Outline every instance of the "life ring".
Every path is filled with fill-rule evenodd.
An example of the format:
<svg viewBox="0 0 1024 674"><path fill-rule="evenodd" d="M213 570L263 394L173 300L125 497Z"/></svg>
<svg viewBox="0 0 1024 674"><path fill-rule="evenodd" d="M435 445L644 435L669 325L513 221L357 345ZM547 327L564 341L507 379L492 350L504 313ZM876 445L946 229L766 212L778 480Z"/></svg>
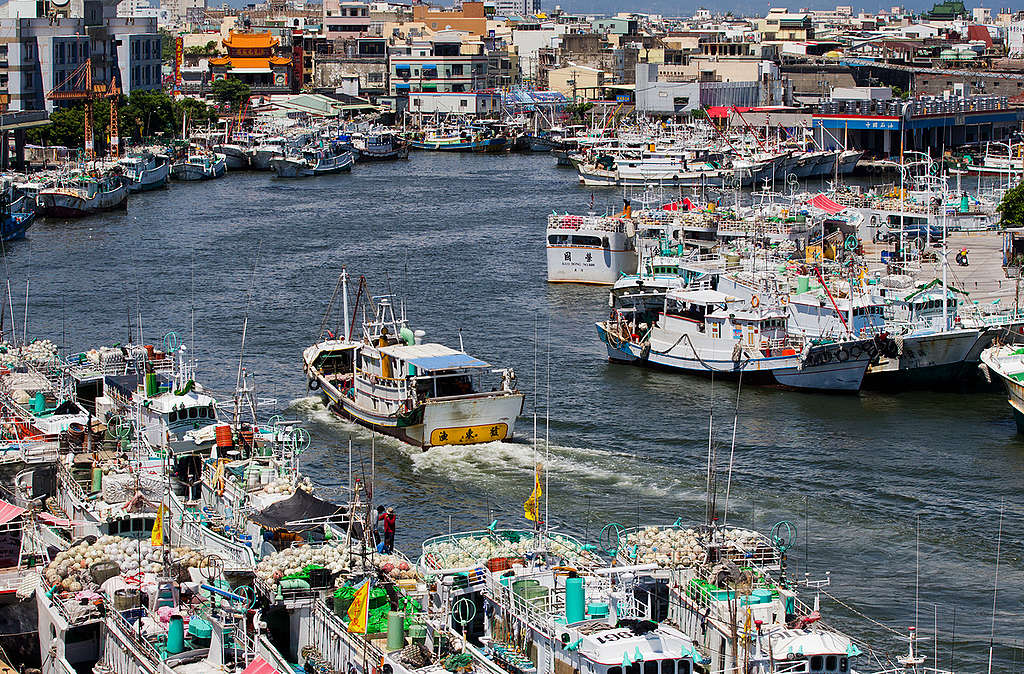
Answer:
<svg viewBox="0 0 1024 674"><path fill-rule="evenodd" d="M754 295L751 300L750 303L752 308L757 308L760 306L760 302L759 297L758 295Z"/></svg>
<svg viewBox="0 0 1024 674"><path fill-rule="evenodd" d="M309 390L316 390L320 388L320 383L315 377L311 377L308 381L307 386Z"/></svg>
<svg viewBox="0 0 1024 674"><path fill-rule="evenodd" d="M787 305L789 302L789 296L787 295L780 295L779 300L780 304L783 306Z"/></svg>

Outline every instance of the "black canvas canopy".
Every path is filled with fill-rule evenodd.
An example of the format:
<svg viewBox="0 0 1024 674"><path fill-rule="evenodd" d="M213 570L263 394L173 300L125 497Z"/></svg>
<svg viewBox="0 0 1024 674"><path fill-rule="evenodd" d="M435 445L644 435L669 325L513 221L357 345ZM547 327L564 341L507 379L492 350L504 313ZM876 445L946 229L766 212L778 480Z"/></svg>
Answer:
<svg viewBox="0 0 1024 674"><path fill-rule="evenodd" d="M298 488L291 497L277 502L250 516L252 521L267 529L299 532L321 527L326 519L315 522L308 521L328 517L333 524L344 526L347 521L347 515L344 507L320 499ZM361 537L361 528L358 522L354 524L352 536Z"/></svg>

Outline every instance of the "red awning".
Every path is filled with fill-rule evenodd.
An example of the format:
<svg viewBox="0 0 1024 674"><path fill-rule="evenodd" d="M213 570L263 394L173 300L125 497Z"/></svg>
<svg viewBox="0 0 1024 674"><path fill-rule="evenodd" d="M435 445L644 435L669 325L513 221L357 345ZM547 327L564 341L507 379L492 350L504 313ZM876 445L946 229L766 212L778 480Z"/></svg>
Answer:
<svg viewBox="0 0 1024 674"><path fill-rule="evenodd" d="M39 519L45 523L52 526L67 527L73 527L76 523L68 519L60 518L46 512L41 512L38 516Z"/></svg>
<svg viewBox="0 0 1024 674"><path fill-rule="evenodd" d="M257 657L244 669L243 674L281 674L277 669L272 666L261 657Z"/></svg>
<svg viewBox="0 0 1024 674"><path fill-rule="evenodd" d="M22 515L25 511L25 509L4 501L0 501L0 524L5 524Z"/></svg>
<svg viewBox="0 0 1024 674"><path fill-rule="evenodd" d="M826 212L831 215L841 212L846 208L823 194L818 194L809 200L807 203Z"/></svg>
<svg viewBox="0 0 1024 674"><path fill-rule="evenodd" d="M732 111L735 111L741 113L746 112L752 109L751 107L737 106L709 106L706 111L710 117L717 119L728 118Z"/></svg>

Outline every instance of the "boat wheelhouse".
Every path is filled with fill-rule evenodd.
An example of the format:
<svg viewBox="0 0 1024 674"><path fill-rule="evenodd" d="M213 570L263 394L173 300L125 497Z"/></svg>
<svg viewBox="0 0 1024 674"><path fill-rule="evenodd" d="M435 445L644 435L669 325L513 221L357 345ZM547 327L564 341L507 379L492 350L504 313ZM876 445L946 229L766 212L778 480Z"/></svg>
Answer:
<svg viewBox="0 0 1024 674"><path fill-rule="evenodd" d="M435 343L424 343L422 330L415 333L408 327L404 316L397 316L390 296L371 298L375 317L362 323L363 337L360 341L333 338L311 345L301 354L309 388L320 390L325 402L334 413L419 447L499 441L512 437L516 420L523 407L524 395L515 388L515 373L512 369L492 370L491 365L462 351ZM344 271L339 282L345 302L346 324L342 335L351 333L347 321L347 275ZM485 375L500 373L500 383L490 387L484 382Z"/></svg>

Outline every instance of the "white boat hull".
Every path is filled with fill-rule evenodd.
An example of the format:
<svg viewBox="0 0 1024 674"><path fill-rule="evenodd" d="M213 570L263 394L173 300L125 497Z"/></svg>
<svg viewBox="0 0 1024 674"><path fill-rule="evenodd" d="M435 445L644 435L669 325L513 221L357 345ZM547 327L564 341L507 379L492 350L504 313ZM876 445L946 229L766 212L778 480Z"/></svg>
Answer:
<svg viewBox="0 0 1024 674"><path fill-rule="evenodd" d="M597 323L599 338L605 343L610 360L708 376L738 378L742 372L744 380L751 383L772 384L792 389L837 392L857 392L861 386L871 358L866 349L854 353L851 344L833 344L814 347L806 357L799 353L762 357L747 357L737 360L717 349L694 348L691 339L675 339L671 343L657 338L644 345L618 339L608 333L605 323Z"/></svg>
<svg viewBox="0 0 1024 674"><path fill-rule="evenodd" d="M609 240L609 247L551 244L550 239L547 248L547 278L548 282L609 285L614 284L621 276L635 273L637 268L637 254L631 243L623 233L595 233L606 236ZM559 234L554 230L549 230L549 236L552 232Z"/></svg>
<svg viewBox="0 0 1024 674"><path fill-rule="evenodd" d="M130 192L134 193L162 188L167 185L170 173L170 163L165 161L157 167L142 171L141 175L136 178L134 175L128 183L128 187Z"/></svg>

